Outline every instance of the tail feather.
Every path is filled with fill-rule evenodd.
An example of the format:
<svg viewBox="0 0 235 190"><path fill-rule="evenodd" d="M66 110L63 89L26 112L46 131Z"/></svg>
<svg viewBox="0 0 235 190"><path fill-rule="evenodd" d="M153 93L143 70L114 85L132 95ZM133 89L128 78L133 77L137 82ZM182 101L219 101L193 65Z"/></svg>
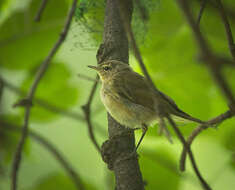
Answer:
<svg viewBox="0 0 235 190"><path fill-rule="evenodd" d="M205 124L206 122L199 119L195 118L188 114L180 110L177 110L177 112L173 114L179 117L181 117L188 120L196 122L200 124Z"/></svg>

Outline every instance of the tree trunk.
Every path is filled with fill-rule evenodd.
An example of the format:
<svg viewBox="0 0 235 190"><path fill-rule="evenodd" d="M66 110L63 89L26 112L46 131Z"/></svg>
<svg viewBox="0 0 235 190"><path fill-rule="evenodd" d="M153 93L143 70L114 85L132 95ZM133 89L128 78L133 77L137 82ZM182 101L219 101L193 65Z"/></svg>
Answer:
<svg viewBox="0 0 235 190"><path fill-rule="evenodd" d="M138 160L137 156L130 156L135 148L135 139L133 130L128 129L122 126L118 123L108 114L108 125L109 139L102 146L102 156L104 161L108 164L108 168L114 171L116 183L116 190L144 190L144 185L141 172L139 167ZM100 47L97 53L97 57L98 61L103 60L113 60L111 59L122 61L128 63L129 56L128 49L128 40L124 29L121 20L118 7L119 0L107 0L106 4L106 8L104 26L103 43ZM132 4L132 0L126 0L125 2L128 9L128 17L130 17L126 19L131 19L132 11L133 7Z"/></svg>

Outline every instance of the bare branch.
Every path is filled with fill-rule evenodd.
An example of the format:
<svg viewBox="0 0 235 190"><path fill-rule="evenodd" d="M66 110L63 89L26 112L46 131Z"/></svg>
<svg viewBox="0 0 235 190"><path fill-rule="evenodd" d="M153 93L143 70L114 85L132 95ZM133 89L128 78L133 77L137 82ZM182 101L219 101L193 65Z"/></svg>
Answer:
<svg viewBox="0 0 235 190"><path fill-rule="evenodd" d="M221 73L220 68L222 64L219 62L222 60L217 60L216 58L211 51L208 44L207 43L200 31L198 26L194 20L192 13L191 13L189 5L187 0L177 0L178 3L184 13L187 20L192 29L194 35L198 44L203 59L207 65L215 81L220 88L226 98L227 98L229 106L234 110L235 110L235 101L234 96L227 82L223 77Z"/></svg>
<svg viewBox="0 0 235 190"><path fill-rule="evenodd" d="M187 142L188 146L192 146L191 145L196 136L198 136L201 132L209 127L209 125L213 125L217 124L216 125L221 123L225 120L230 118L234 116L234 114L229 110L224 113L212 119L207 122L208 124L210 124L206 126L202 124L200 125L195 129L193 131L189 137L188 136ZM187 150L186 150L184 146L184 148L181 155L180 164L180 170L183 171L185 170L185 163Z"/></svg>
<svg viewBox="0 0 235 190"><path fill-rule="evenodd" d="M197 20L197 25L199 26L201 18L203 14L203 12L206 6L207 0L201 0L200 9Z"/></svg>
<svg viewBox="0 0 235 190"><path fill-rule="evenodd" d="M28 103L23 106L25 106L25 110L24 125L22 129L22 133L21 138L17 147L16 152L14 158L12 170L12 190L16 190L17 188L17 184L18 170L20 165L22 152L23 148L28 132L28 127L30 115L31 105L32 101L38 85L41 79L45 73L50 63L50 61L56 53L59 48L65 39L71 24L73 15L75 11L77 2L77 0L73 0L73 2L63 30L58 40L55 44L54 46L47 57L41 65L35 77L35 79L32 85L26 98L26 99Z"/></svg>
<svg viewBox="0 0 235 190"><path fill-rule="evenodd" d="M198 168L192 152L190 146L188 146L188 145L182 134L178 128L175 123L171 118L172 117L168 116L168 120L175 132L182 144L185 149L188 153L193 169L202 185L202 187L206 190L212 190L211 188L205 180L200 173L199 169Z"/></svg>
<svg viewBox="0 0 235 190"><path fill-rule="evenodd" d="M97 87L99 79L97 75L96 80L93 85L89 96L88 99L87 103L84 105L82 107L84 113L88 128L89 135L91 140L95 146L95 147L98 151L100 154L101 150L95 137L93 130L94 128L91 122L90 114L90 110L91 104L95 94Z"/></svg>
<svg viewBox="0 0 235 190"><path fill-rule="evenodd" d="M228 40L228 44L230 51L231 54L235 62L235 46L233 37L231 28L225 11L222 3L221 0L216 0L216 1L218 5L218 9L222 19L226 32L227 40Z"/></svg>
<svg viewBox="0 0 235 190"><path fill-rule="evenodd" d="M96 79L93 78L83 74L80 73L76 75L78 76L78 77L85 80L93 82L96 82Z"/></svg>
<svg viewBox="0 0 235 190"><path fill-rule="evenodd" d="M66 110L53 104L43 99L36 97L34 97L34 103L48 111L52 112L53 113L59 114L66 117L79 121L84 122L86 121L84 117L78 113L72 111ZM24 96L26 93L19 88L7 81L0 76L0 82L1 80L4 84L4 86L13 92L20 95ZM106 131L97 123L96 122L96 127L95 129L99 132L101 136L105 136L106 135Z"/></svg>
<svg viewBox="0 0 235 190"><path fill-rule="evenodd" d="M108 114L108 127L109 139L103 143L101 150L102 150L102 155L103 161L107 163L109 169L114 171L115 177L115 189L118 190L128 189L129 190L141 190L145 189L143 180L138 161L138 157L134 156L129 159L126 159L135 148L135 139L133 130L126 128L122 126L117 122ZM129 46L127 38L122 22L118 8L118 0L107 0L106 3L104 25L103 42L99 48L97 53L97 57L98 63L105 57L105 60L118 60L123 62L128 63L129 53ZM125 6L128 10L126 15L126 19L130 20L132 16L132 12L133 6L132 0L125 0ZM103 56L108 54L110 56ZM113 53L109 53L111 51Z"/></svg>
<svg viewBox="0 0 235 190"><path fill-rule="evenodd" d="M65 159L64 155L58 151L56 147L46 139L40 135L35 132L31 130L29 130L29 136L30 136L35 140L37 141L49 151L62 166L68 174L78 190L83 190L85 189L81 178L78 174L73 168L69 162ZM1 126L0 130L4 130L16 132L21 132L22 128L23 127L17 126L18 125L8 123L4 121L0 120L0 124Z"/></svg>
<svg viewBox="0 0 235 190"><path fill-rule="evenodd" d="M48 2L48 0L42 0L42 2L38 11L34 19L35 22L39 22L41 18L43 12Z"/></svg>

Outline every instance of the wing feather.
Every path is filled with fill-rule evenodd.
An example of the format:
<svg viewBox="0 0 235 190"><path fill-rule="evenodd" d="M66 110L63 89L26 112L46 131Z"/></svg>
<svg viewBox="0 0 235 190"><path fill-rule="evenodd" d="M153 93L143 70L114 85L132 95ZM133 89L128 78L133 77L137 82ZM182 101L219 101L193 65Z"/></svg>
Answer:
<svg viewBox="0 0 235 190"><path fill-rule="evenodd" d="M138 74L138 73L127 71L129 72L124 71L119 73L118 73L113 82L114 87L119 95L123 97L136 104L143 105L141 106L147 107L152 110L154 110L153 90L151 88L148 84L145 78Z"/></svg>

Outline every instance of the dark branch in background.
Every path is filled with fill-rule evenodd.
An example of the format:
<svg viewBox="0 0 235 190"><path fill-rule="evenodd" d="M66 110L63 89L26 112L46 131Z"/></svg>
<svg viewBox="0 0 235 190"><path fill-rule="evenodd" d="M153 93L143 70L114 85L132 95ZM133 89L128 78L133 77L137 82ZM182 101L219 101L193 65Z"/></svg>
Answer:
<svg viewBox="0 0 235 190"><path fill-rule="evenodd" d="M218 9L222 19L226 32L226 33L228 44L230 51L231 54L235 62L235 46L233 37L231 29L228 18L227 17L227 16L222 3L221 0L216 0L216 1L218 5Z"/></svg>
<svg viewBox="0 0 235 190"><path fill-rule="evenodd" d="M173 129L183 145L183 147L188 154L192 165L193 169L201 183L203 188L206 190L212 190L210 186L207 183L200 173L199 169L198 168L192 152L190 146L188 146L188 145L182 134L178 128L175 123L171 118L169 115L168 118L167 118Z"/></svg>
<svg viewBox="0 0 235 190"><path fill-rule="evenodd" d="M70 164L64 157L57 149L55 146L46 139L40 135L35 132L34 132L31 130L29 130L29 136L33 139L37 141L49 151L62 166L68 174L78 190L85 190L81 177L78 174L73 168ZM4 121L0 120L0 131L2 130L6 131L19 132L17 133L21 132L22 128L23 127L17 126L18 125L8 123Z"/></svg>
<svg viewBox="0 0 235 190"><path fill-rule="evenodd" d="M28 133L28 129L30 114L32 103L32 101L38 85L41 79L45 73L49 65L51 60L65 39L72 21L72 18L76 8L77 0L73 0L73 2L63 30L58 40L55 44L53 48L51 50L49 54L42 64L41 64L37 73L35 77L35 79L33 83L25 100L21 101L19 104L23 103L24 104L20 105L25 107L25 111L24 124L22 129L22 133L21 138L17 147L16 152L14 158L12 170L12 190L16 190L17 188L17 184L18 170L20 165L23 147Z"/></svg>
<svg viewBox="0 0 235 190"><path fill-rule="evenodd" d="M194 20L193 16L190 10L187 0L177 0L179 5L184 13L187 20L192 29L192 30L197 42L203 59L207 65L214 79L228 101L228 103L232 110L235 110L235 100L232 92L227 82L223 77L219 68L223 65L219 62L222 61L217 59L216 58L211 51L206 41L200 31L198 26Z"/></svg>
<svg viewBox="0 0 235 190"><path fill-rule="evenodd" d="M202 18L203 13L206 6L207 0L201 0L200 9L197 19L197 25L199 26L201 18Z"/></svg>
<svg viewBox="0 0 235 190"><path fill-rule="evenodd" d="M86 121L84 117L78 113L72 111L66 110L64 110L64 109L52 104L49 102L45 100L40 98L34 97L34 103L48 111L49 111L53 113L59 114L66 117L79 121L84 122ZM0 82L3 82L5 87L15 93L19 95L24 96L26 93L19 88L7 81L0 76ZM106 135L106 131L97 123L96 124L96 130L101 134L99 135L104 136Z"/></svg>
<svg viewBox="0 0 235 190"><path fill-rule="evenodd" d="M80 73L76 75L78 76L78 77L85 80L93 82L96 82L97 79L95 79L86 75Z"/></svg>
<svg viewBox="0 0 235 190"><path fill-rule="evenodd" d="M98 83L98 79L99 79L97 75L96 80L93 85L89 96L88 99L87 103L84 105L82 107L84 113L88 128L89 135L91 140L95 146L95 147L98 151L100 153L101 151L97 141L94 135L93 128L94 130L94 128L91 122L90 114L91 114L90 110L91 104L95 94L97 87Z"/></svg>
<svg viewBox="0 0 235 190"><path fill-rule="evenodd" d="M223 77L221 73L220 67L223 65L219 62L222 61L215 58L210 50L208 45L200 31L199 27L198 26L194 20L190 10L190 8L187 1L185 0L177 0L179 5L184 13L188 22L191 27L194 34L197 42L199 46L201 54L204 59L204 60L208 67L217 84L221 89L227 99L229 103L229 106L231 110L213 119L208 122L210 124L219 123L228 118L232 116L234 112L235 106L234 95L233 97L232 91L229 87L229 86ZM187 143L189 143L188 146L192 143L193 139L204 129L209 127L201 125L196 129L195 129L189 138ZM181 170L184 170L185 168L186 150L183 150L183 151L181 159Z"/></svg>
<svg viewBox="0 0 235 190"><path fill-rule="evenodd" d="M42 0L40 7L34 19L36 21L34 22L39 22L41 18L43 12L48 2L48 0Z"/></svg>
<svg viewBox="0 0 235 190"><path fill-rule="evenodd" d="M230 110L212 119L207 122L210 125L217 125L221 123L225 120L230 118L234 116L235 114L233 114ZM189 137L187 138L187 142L188 146L190 146L195 138L197 136L204 130L208 128L210 126L206 126L202 124L195 129L193 131ZM186 154L187 150L184 148L181 155L180 164L180 170L183 171L185 170L185 166Z"/></svg>

